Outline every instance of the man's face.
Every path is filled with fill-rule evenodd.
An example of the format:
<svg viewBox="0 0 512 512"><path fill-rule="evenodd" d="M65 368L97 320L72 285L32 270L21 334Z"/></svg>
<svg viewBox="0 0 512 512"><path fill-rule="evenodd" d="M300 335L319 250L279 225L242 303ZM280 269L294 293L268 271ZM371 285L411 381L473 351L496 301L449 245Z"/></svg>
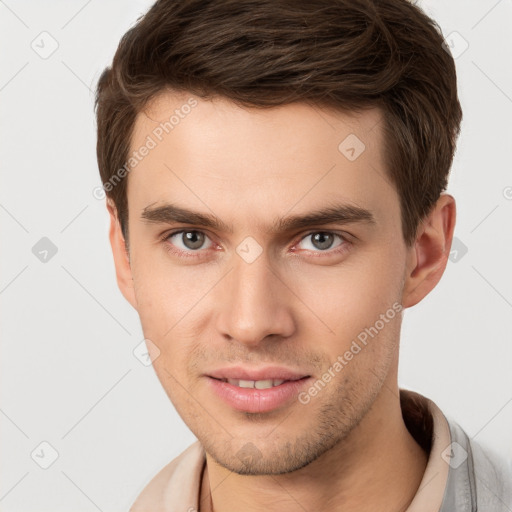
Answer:
<svg viewBox="0 0 512 512"><path fill-rule="evenodd" d="M298 104L263 110L239 108L227 100L200 101L192 108L182 108L189 97L164 93L137 119L130 151L156 144L128 176L130 266L134 290L122 290L140 315L144 335L160 352L153 365L162 385L185 422L217 463L238 473L277 474L304 467L347 436L371 409L377 408L386 386L396 380L400 316L396 311L401 302L408 254L402 235L398 194L387 178L384 165L381 115L377 108L349 116ZM199 218L173 220L177 210L161 210L168 205L202 214L219 222L207 225ZM290 222L326 209L341 209L337 219ZM179 109L169 133L157 128ZM256 386L269 389L239 388L257 380Z"/></svg>

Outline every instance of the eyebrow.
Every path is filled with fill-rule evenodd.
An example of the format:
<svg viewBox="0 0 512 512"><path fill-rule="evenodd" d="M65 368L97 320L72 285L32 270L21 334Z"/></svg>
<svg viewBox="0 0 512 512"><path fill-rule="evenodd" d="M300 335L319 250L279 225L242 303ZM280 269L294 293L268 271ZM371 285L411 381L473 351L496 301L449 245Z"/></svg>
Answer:
<svg viewBox="0 0 512 512"><path fill-rule="evenodd" d="M340 204L325 207L319 210L300 215L295 215L274 220L269 230L272 234L302 229L319 225L336 223L340 224L363 223L375 225L376 221L371 211L354 205ZM184 208L173 204L165 204L158 206L149 205L142 211L141 219L148 223L160 223L164 224L181 223L195 225L229 233L233 233L233 228L225 223L213 214L202 213Z"/></svg>

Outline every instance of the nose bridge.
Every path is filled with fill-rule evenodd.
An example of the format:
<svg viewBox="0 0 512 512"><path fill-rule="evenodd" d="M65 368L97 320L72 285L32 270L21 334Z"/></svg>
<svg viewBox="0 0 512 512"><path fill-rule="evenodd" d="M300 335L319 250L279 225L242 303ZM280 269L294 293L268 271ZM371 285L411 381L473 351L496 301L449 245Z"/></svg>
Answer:
<svg viewBox="0 0 512 512"><path fill-rule="evenodd" d="M226 277L223 287L219 305L218 328L223 335L246 344L256 344L269 335L275 335L279 337L289 337L294 331L294 321L291 309L290 298L285 292L285 287L276 276L265 254L262 254L253 261L247 261L235 254L232 271Z"/></svg>

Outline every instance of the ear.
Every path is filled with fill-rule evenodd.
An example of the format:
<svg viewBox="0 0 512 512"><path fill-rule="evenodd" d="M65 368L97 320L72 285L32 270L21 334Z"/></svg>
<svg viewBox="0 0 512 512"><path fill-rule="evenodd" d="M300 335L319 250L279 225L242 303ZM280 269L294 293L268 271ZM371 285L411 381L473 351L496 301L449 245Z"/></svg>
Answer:
<svg viewBox="0 0 512 512"><path fill-rule="evenodd" d="M442 194L431 211L418 228L415 244L409 248L407 270L402 297L402 302L405 308L413 306L419 302L436 286L445 270L450 252L456 217L456 209L455 200L450 194Z"/></svg>
<svg viewBox="0 0 512 512"><path fill-rule="evenodd" d="M137 310L137 303L134 291L129 255L124 237L122 231L117 213L117 209L111 200L107 200L107 208L110 218L109 238L113 254L114 261L118 286L125 299Z"/></svg>

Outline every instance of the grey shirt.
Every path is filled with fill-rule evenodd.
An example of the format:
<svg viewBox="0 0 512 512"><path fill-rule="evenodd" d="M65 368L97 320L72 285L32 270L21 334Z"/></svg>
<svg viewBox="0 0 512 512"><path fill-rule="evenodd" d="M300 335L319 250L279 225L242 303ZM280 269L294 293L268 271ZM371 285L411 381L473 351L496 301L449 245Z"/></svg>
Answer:
<svg viewBox="0 0 512 512"><path fill-rule="evenodd" d="M449 424L452 443L456 443L453 450L452 465L449 471L442 504L441 512L512 512L512 469L511 464L501 460L495 455L470 438L456 422L450 420ZM460 458L465 459L459 463Z"/></svg>

